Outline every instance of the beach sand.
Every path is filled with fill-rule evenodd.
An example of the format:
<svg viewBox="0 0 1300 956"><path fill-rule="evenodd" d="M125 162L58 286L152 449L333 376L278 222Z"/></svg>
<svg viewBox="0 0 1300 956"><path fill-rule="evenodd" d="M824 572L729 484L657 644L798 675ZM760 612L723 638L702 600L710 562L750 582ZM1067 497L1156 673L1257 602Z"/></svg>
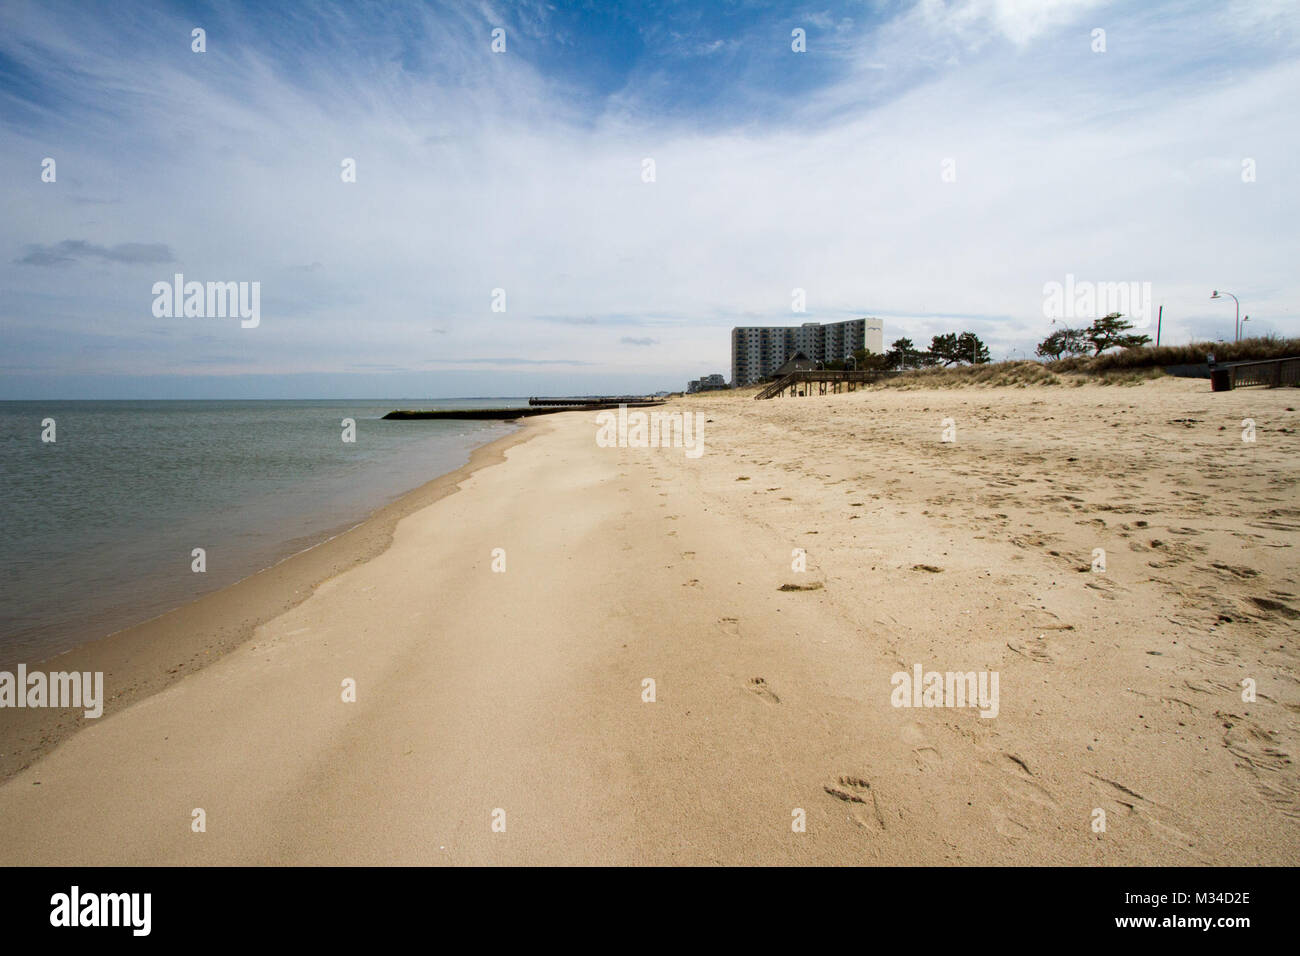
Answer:
<svg viewBox="0 0 1300 956"><path fill-rule="evenodd" d="M679 449L598 448L593 413L544 416L347 535L173 614L75 653L109 663L107 716L97 721L20 726L0 712L10 776L0 789L0 862L54 864L573 864L1295 864L1300 861L1297 666L1300 392L1256 389L1212 395L1205 380L1164 379L1140 385L869 391L757 402L747 394L713 393L674 403L704 416L704 455L692 460ZM1000 709L892 707L891 674L924 670L998 672ZM1256 681L1257 701L1243 702L1242 679ZM1256 421L1256 441L1242 442L1244 418ZM343 681L356 681L356 703L342 701ZM205 811L206 832L191 831L194 809ZM807 571L792 570L795 549L806 550ZM495 548L505 549L505 572L492 571ZM1106 571L1092 571L1096 548L1105 549ZM643 680L654 680L655 702L643 701ZM950 417L956 441L940 441Z"/></svg>

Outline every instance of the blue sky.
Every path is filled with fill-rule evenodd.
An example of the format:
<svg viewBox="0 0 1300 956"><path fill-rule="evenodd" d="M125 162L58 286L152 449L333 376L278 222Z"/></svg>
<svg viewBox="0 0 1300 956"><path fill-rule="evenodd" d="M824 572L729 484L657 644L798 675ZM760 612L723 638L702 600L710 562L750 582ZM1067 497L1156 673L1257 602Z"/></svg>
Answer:
<svg viewBox="0 0 1300 956"><path fill-rule="evenodd" d="M1237 292L1253 331L1299 335L1296 221L1300 210L1300 6L1291 1L1114 3L1067 0L844 2L318 4L287 12L259 4L5 3L0 7L0 397L402 397L654 390L728 368L730 327L881 316L887 340L974 329L998 357L1029 352L1047 332L1042 286L1051 281L1150 282L1166 342L1232 335L1232 301L1209 301L1212 288ZM261 323L255 329L226 318L155 318L151 288L179 271L189 280L261 282ZM191 52L193 28L206 29L207 52ZM791 312L794 288L806 290L807 312ZM341 181L343 159L356 160L356 183ZM791 30L805 31L807 52L791 50ZM505 30L506 52L491 52L493 29ZM56 182L41 181L45 157L56 160ZM490 310L496 288L506 291L506 312ZM642 181L645 159L654 159L655 182Z"/></svg>

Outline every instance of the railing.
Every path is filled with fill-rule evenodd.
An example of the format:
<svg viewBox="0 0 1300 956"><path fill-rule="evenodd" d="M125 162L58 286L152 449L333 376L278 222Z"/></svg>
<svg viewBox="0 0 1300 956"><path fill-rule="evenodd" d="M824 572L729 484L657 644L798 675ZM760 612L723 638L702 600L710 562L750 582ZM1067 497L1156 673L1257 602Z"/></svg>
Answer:
<svg viewBox="0 0 1300 956"><path fill-rule="evenodd" d="M1280 387L1285 386L1300 387L1300 355L1275 359L1216 363L1211 369L1227 369L1229 374L1229 387L1234 388L1250 386Z"/></svg>

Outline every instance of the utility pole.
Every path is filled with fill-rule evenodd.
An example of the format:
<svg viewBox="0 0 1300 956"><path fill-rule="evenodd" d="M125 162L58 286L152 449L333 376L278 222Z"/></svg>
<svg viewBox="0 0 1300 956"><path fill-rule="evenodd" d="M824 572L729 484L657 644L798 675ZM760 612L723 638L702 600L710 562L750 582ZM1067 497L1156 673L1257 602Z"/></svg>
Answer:
<svg viewBox="0 0 1300 956"><path fill-rule="evenodd" d="M1163 305L1159 307L1157 327L1156 347L1160 347L1161 323L1162 319Z"/></svg>

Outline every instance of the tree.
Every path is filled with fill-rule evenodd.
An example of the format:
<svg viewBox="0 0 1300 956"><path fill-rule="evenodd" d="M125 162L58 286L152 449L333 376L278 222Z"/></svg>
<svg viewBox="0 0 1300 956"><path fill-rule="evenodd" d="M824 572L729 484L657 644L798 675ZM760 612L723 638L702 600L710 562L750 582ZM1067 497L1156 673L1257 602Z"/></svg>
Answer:
<svg viewBox="0 0 1300 956"><path fill-rule="evenodd" d="M957 338L957 354L960 361L969 361L973 364L984 364L990 361L990 352L974 332L964 332Z"/></svg>
<svg viewBox="0 0 1300 956"><path fill-rule="evenodd" d="M960 361L957 351L957 336L954 332L943 335L933 336L929 351L934 358L946 366Z"/></svg>
<svg viewBox="0 0 1300 956"><path fill-rule="evenodd" d="M1131 323L1123 321L1121 313L1112 313L1094 321L1084 333L1085 337L1095 350L1093 355L1099 355L1107 349L1112 347L1131 348L1140 347L1150 342L1150 336L1126 334L1133 328Z"/></svg>
<svg viewBox="0 0 1300 956"><path fill-rule="evenodd" d="M1064 355L1084 354L1091 346L1086 337L1086 330L1080 329L1071 329L1063 327L1053 332L1036 347L1036 355L1045 358L1059 359Z"/></svg>
<svg viewBox="0 0 1300 956"><path fill-rule="evenodd" d="M893 343L890 349L886 354L888 368L908 369L915 367L919 364L922 353L917 350L911 340L907 338L900 338Z"/></svg>
<svg viewBox="0 0 1300 956"><path fill-rule="evenodd" d="M853 352L857 369L863 371L871 371L884 369L887 364L887 356L874 353L864 348Z"/></svg>
<svg viewBox="0 0 1300 956"><path fill-rule="evenodd" d="M939 364L941 359L930 350L916 352L916 363L919 368L929 368Z"/></svg>
<svg viewBox="0 0 1300 956"><path fill-rule="evenodd" d="M987 348L973 332L962 332L959 337L955 332L933 337L929 352L936 360L935 364L942 362L945 366L967 362L974 364L982 364L990 361L990 356Z"/></svg>

